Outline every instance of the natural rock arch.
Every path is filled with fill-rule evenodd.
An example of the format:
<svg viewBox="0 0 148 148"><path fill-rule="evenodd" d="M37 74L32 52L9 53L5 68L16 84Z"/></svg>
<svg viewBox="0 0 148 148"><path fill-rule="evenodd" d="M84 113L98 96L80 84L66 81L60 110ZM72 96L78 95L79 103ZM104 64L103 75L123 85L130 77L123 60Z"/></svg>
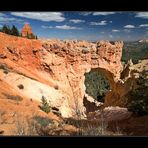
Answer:
<svg viewBox="0 0 148 148"><path fill-rule="evenodd" d="M5 62L9 64L10 62L12 68L21 67L21 73L25 73L25 76L30 77L34 79L33 84L36 84L36 81L46 85L47 90L49 85L50 91L42 91L45 93L43 95L48 99L53 107L57 107L61 112L62 116L67 117L74 117L77 111L80 115L85 115L85 108L83 103L83 99L85 94L85 87L84 83L85 79L85 73L89 72L92 69L96 69L100 70L105 74L109 81L112 91L106 95L105 100L105 105L109 105L119 101L120 99L120 91L116 91L123 85L120 79L120 74L122 70L122 66L121 61L123 42L117 42L111 43L108 41L100 41L93 43L85 41L81 41L73 40L74 41L67 40L63 41L59 40L31 40L19 37L15 37L0 33L0 55L6 55ZM33 96L34 94L30 93L26 93L22 91L22 95L32 99L41 100L40 96L43 94L36 95L34 99ZM56 95L47 94L46 92L51 92L53 88ZM34 90L36 94L40 93L38 89ZM11 81L6 81L10 84L12 84ZM29 79L28 84L32 82Z"/></svg>

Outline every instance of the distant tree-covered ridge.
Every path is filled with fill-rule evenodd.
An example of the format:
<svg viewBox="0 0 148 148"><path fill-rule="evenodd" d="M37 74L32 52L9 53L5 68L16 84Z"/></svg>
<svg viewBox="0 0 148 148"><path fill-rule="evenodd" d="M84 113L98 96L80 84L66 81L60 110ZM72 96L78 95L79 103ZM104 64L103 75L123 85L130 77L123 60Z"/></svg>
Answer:
<svg viewBox="0 0 148 148"><path fill-rule="evenodd" d="M131 59L132 59L133 63L138 63L139 60L148 59L148 42L142 42L137 41L133 42L124 42L124 44L122 54L122 62L123 60L126 64L128 60Z"/></svg>

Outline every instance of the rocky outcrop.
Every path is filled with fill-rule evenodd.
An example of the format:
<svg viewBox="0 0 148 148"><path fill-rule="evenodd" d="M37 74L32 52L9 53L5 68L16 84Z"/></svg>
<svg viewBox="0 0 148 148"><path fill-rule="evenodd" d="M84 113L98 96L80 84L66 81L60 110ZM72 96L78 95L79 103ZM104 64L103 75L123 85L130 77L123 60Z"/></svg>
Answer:
<svg viewBox="0 0 148 148"><path fill-rule="evenodd" d="M21 31L22 38L23 37L27 37L29 35L33 34L32 30L29 24L27 23L26 23Z"/></svg>
<svg viewBox="0 0 148 148"><path fill-rule="evenodd" d="M115 100L120 100L120 91L117 91L123 84L120 78L120 74L122 70L121 60L122 52L123 42L119 42L111 43L108 41L99 41L96 43L92 43L84 41L72 41L64 40L66 41L56 40L31 40L19 37L16 37L0 33L0 55L5 55L5 58L0 58L0 62L6 63L8 65L13 69L17 69L17 73L21 74L35 80L30 82L30 86L28 78L27 80L28 90L31 89L31 84L35 83L36 85L36 90L38 90L41 85L37 83L42 83L46 85L45 90L38 92L34 90L34 95L32 95L31 91L26 92L18 89L21 93L30 98L40 100L42 95L44 96L51 102L52 106L57 108L61 111L62 116L67 117L80 115L85 116L85 112L86 110L83 103L83 99L85 94L85 87L84 83L85 79L85 73L89 72L91 69L102 72L106 76L109 81L111 87L111 91L107 96L107 100L105 97L105 104L109 104ZM53 89L56 94L49 94L52 90ZM6 82L11 84L11 78ZM13 82L14 86L17 80L16 78ZM57 98L58 94L60 94L58 100ZM36 98L30 97L32 96L36 96ZM2 80L5 81L5 79ZM46 87L49 86L49 88ZM17 89L17 87L14 88Z"/></svg>
<svg viewBox="0 0 148 148"><path fill-rule="evenodd" d="M106 95L105 101L105 105L108 106L115 106L126 107L128 102L128 97L127 96L130 91L136 89L138 86L138 80L143 74L143 72L145 76L146 75L148 74L148 60L142 60L137 64L133 65L132 61L130 59L127 64L123 70L121 74L121 78L115 85L114 90L113 90ZM145 78L145 84L143 85L147 86L148 84L148 77Z"/></svg>

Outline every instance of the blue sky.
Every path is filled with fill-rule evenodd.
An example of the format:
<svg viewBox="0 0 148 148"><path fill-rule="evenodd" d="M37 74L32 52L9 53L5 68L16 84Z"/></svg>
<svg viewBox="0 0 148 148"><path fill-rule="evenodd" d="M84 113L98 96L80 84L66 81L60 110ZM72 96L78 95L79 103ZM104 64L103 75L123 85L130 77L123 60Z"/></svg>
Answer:
<svg viewBox="0 0 148 148"><path fill-rule="evenodd" d="M20 32L25 22L28 22L32 28L33 32L40 38L47 38L54 39L52 38L65 39L79 39L91 41L102 40L115 40L132 41L137 40L144 39L148 38L148 12L81 12L76 12L67 11L65 12L0 12L0 26L1 28L4 24L11 25L16 25Z"/></svg>

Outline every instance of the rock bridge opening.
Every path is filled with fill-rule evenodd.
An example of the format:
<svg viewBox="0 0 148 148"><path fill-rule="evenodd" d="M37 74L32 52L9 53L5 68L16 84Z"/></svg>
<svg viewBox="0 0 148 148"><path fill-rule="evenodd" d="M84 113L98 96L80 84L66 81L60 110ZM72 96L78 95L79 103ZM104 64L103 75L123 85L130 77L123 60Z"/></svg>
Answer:
<svg viewBox="0 0 148 148"><path fill-rule="evenodd" d="M85 73L85 83L84 81L85 87L85 94L86 92L84 99L84 105L86 108L86 112L91 112L99 109L99 103L100 105L104 103L105 96L107 92L111 89L108 78L107 77L102 71L103 70L95 69L91 69L91 71L87 73Z"/></svg>

